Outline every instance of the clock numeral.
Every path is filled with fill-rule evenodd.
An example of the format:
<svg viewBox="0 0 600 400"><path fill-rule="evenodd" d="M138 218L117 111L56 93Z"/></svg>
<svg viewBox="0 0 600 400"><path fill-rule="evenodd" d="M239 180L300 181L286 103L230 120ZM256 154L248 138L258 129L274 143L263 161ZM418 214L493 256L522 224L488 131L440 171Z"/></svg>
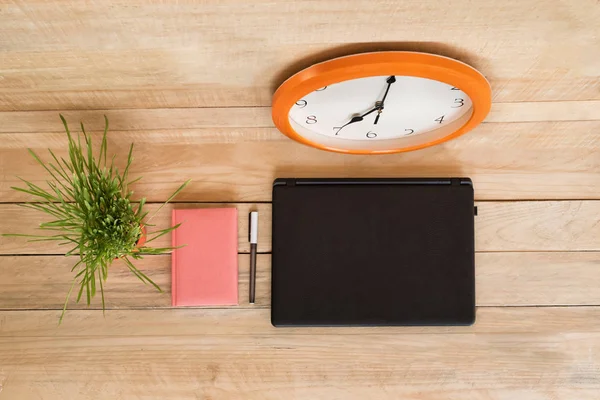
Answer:
<svg viewBox="0 0 600 400"><path fill-rule="evenodd" d="M459 108L463 106L464 106L464 99L460 98L455 98L454 103L454 104L458 104L455 106L450 107L452 108Z"/></svg>
<svg viewBox="0 0 600 400"><path fill-rule="evenodd" d="M321 88L316 90L317 91L323 91L324 90L329 86L325 86Z"/></svg>
<svg viewBox="0 0 600 400"><path fill-rule="evenodd" d="M369 131L368 133L367 131L366 137L369 138L373 138L377 137L377 134L375 132Z"/></svg>
<svg viewBox="0 0 600 400"><path fill-rule="evenodd" d="M316 116L312 115L308 116L305 123L308 124L314 124L318 122Z"/></svg>
<svg viewBox="0 0 600 400"><path fill-rule="evenodd" d="M460 90L460 89L456 87L453 87L449 90Z"/></svg>
<svg viewBox="0 0 600 400"><path fill-rule="evenodd" d="M439 123L440 124L442 123L445 116L444 114L443 116L439 117L440 118L433 120Z"/></svg>
<svg viewBox="0 0 600 400"><path fill-rule="evenodd" d="M295 104L300 107L298 108L302 108L306 107L307 103L307 101L305 100L300 100L295 103Z"/></svg>
<svg viewBox="0 0 600 400"><path fill-rule="evenodd" d="M415 132L414 131L413 129L405 129L405 133L406 131L405 135L409 135Z"/></svg>
<svg viewBox="0 0 600 400"><path fill-rule="evenodd" d="M333 129L335 133L335 135L338 135L339 131L344 127L333 127Z"/></svg>

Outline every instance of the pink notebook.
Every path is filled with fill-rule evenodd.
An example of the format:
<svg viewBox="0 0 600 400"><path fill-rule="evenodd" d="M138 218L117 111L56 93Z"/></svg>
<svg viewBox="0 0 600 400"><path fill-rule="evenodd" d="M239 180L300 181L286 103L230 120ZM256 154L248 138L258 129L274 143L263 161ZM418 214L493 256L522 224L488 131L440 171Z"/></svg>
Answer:
<svg viewBox="0 0 600 400"><path fill-rule="evenodd" d="M185 209L173 210L172 216L173 224L183 223L180 227L173 232L172 243L174 247L187 245L179 249L174 250L172 256L172 306L183 306L238 305L238 253L237 208L214 208L212 209Z"/></svg>

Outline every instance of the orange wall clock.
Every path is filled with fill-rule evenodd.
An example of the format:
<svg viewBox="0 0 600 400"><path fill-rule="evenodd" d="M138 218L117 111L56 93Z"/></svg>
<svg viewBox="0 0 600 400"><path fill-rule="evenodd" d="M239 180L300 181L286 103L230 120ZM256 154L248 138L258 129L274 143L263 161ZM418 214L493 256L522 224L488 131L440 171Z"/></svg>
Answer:
<svg viewBox="0 0 600 400"><path fill-rule="evenodd" d="M314 65L293 75L278 88L273 97L272 116L276 127L284 134L297 141L321 149L352 154L380 154L416 150L435 145L459 136L471 130L483 121L491 108L491 87L482 74L465 63L445 57L426 53L393 51L358 54L334 59Z"/></svg>

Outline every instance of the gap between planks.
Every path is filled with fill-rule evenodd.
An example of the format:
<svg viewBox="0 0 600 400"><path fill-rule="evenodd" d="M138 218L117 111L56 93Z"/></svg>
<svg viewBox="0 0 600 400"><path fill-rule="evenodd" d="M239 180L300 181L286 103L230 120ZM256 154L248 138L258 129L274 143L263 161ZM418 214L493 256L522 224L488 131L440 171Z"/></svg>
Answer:
<svg viewBox="0 0 600 400"><path fill-rule="evenodd" d="M3 122L0 126L0 133L62 132L63 128L58 117L59 113L63 114L69 123L83 122L89 131L104 130L104 114L108 117L111 130L127 131L138 130L217 128L270 128L274 126L271 116L271 107L245 107L236 107L161 108L129 109L70 110L52 111L0 111L0 118ZM600 100L589 100L587 101L557 101L533 102L493 103L491 111L484 123L507 123L561 121L589 121L600 120Z"/></svg>

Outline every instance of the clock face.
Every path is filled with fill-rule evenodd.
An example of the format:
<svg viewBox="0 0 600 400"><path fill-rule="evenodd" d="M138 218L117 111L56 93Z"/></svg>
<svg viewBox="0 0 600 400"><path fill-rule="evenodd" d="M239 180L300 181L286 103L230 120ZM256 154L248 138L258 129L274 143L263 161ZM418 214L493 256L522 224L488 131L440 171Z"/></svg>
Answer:
<svg viewBox="0 0 600 400"><path fill-rule="evenodd" d="M308 140L325 146L348 150L358 150L385 151L391 148L417 146L434 141L449 135L465 124L473 113L472 100L461 89L436 80L412 76L390 75L381 75L348 80L322 87L298 99L288 112L289 123L297 133Z"/></svg>

